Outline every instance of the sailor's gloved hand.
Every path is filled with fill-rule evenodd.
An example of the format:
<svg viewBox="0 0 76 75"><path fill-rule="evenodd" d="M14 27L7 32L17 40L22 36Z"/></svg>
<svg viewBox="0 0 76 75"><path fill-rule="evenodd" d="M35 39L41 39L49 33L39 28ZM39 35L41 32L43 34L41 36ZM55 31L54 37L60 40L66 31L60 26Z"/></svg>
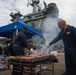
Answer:
<svg viewBox="0 0 76 75"><path fill-rule="evenodd" d="M48 45L47 48L51 46L49 45Z"/></svg>

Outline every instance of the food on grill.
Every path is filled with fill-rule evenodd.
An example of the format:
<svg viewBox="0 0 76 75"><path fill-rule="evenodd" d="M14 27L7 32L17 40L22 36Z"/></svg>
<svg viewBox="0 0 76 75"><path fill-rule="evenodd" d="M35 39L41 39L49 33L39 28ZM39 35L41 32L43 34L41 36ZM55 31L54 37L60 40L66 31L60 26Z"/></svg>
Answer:
<svg viewBox="0 0 76 75"><path fill-rule="evenodd" d="M27 60L35 58L33 57L32 57L28 56L30 57L23 56L19 58L22 59L26 59Z"/></svg>
<svg viewBox="0 0 76 75"><path fill-rule="evenodd" d="M43 57L43 55L37 54L33 55L29 55L19 57L22 59L28 59L26 60L37 58Z"/></svg>
<svg viewBox="0 0 76 75"><path fill-rule="evenodd" d="M20 56L9 56L9 59L16 59L20 58Z"/></svg>
<svg viewBox="0 0 76 75"><path fill-rule="evenodd" d="M22 59L27 60L40 58L49 57L47 56L53 57L51 56L55 57L54 56L49 54L49 55L36 54L32 55L28 55L20 56L10 56L9 59Z"/></svg>

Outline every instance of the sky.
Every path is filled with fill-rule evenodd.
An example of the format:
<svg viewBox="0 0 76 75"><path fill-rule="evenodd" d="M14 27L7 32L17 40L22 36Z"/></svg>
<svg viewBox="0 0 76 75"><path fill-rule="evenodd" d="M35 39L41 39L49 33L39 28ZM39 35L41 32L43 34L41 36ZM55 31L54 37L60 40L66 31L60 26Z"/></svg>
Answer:
<svg viewBox="0 0 76 75"><path fill-rule="evenodd" d="M1 26L11 23L10 19L12 18L8 15L12 12L15 12L13 13L17 12L18 9L21 13L21 14L25 15L32 12L32 8L29 4L28 8L27 5L28 0L0 0L0 26ZM65 19L67 23L71 25L76 26L76 0L40 0L40 5L43 9L44 5L43 7L43 1L44 1L48 4L53 2L54 4L55 2L59 10L59 18L61 18Z"/></svg>

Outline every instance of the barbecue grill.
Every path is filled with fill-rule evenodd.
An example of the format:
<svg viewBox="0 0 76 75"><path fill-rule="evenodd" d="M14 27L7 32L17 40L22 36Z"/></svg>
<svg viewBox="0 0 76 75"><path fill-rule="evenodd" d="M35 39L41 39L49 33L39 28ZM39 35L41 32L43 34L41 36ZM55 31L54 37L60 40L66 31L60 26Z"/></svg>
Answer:
<svg viewBox="0 0 76 75"><path fill-rule="evenodd" d="M54 63L59 61L58 60L54 55L27 55L25 56L10 56L8 60L8 62L10 65L15 65L15 67L13 66L13 71L16 71L23 72L23 68L26 67L30 68L30 75L32 75L36 72L33 71L33 67L34 69L37 65L41 65L39 67L40 71L39 69L38 74L41 73L42 69L41 68L42 64L49 63L50 63L51 67L52 65L52 70L51 68L50 72L51 70L54 75Z"/></svg>

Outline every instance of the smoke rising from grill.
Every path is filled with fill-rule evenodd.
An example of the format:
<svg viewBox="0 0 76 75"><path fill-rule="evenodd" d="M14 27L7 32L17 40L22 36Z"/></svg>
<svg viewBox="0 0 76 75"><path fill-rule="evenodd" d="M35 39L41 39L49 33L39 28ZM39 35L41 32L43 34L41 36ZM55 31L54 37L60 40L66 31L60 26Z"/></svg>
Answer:
<svg viewBox="0 0 76 75"><path fill-rule="evenodd" d="M57 43L51 46L47 49L46 49L48 44L53 40L60 30L59 29L57 23L58 23L58 19L59 15L58 17L59 12L56 5L57 4L51 3L47 6L49 7L47 10L48 15L43 21L43 31L44 35L43 33L43 38L39 36L34 36L32 39L34 43L38 46L38 49L33 52L35 54L49 54L51 51L56 49L57 45ZM53 8L53 9L52 10L52 8Z"/></svg>

